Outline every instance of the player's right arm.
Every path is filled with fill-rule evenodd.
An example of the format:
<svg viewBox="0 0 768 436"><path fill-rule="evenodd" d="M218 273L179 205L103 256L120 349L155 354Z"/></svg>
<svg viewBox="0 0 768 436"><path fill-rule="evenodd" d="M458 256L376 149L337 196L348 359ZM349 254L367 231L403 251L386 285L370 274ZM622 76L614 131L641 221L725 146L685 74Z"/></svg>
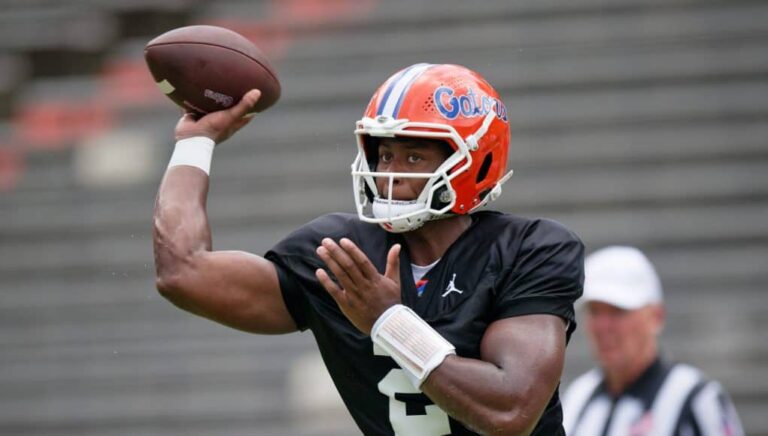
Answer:
<svg viewBox="0 0 768 436"><path fill-rule="evenodd" d="M249 332L271 334L295 331L296 326L284 303L275 266L264 258L242 251L212 251L210 230L206 210L206 202L209 184L209 178L205 171L194 166L178 165L168 169L161 183L155 205L153 237L157 288L160 293L178 307L228 326ZM176 140L194 137L207 137L219 144L245 125L248 120L243 117L259 98L258 90L245 95L239 104L228 110L212 113L196 121L186 114L176 126Z"/></svg>

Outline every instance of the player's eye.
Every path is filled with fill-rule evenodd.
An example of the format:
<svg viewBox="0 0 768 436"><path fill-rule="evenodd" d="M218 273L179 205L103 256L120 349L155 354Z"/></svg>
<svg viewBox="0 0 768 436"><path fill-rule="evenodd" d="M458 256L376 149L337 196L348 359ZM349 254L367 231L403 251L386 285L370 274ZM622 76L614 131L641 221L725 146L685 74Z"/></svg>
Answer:
<svg viewBox="0 0 768 436"><path fill-rule="evenodd" d="M383 163L388 163L392 161L392 153L388 152L384 151L386 152L380 152L379 157L379 161Z"/></svg>
<svg viewBox="0 0 768 436"><path fill-rule="evenodd" d="M409 155L408 158L407 157L409 163L413 164L421 162L423 160L421 156L417 155Z"/></svg>

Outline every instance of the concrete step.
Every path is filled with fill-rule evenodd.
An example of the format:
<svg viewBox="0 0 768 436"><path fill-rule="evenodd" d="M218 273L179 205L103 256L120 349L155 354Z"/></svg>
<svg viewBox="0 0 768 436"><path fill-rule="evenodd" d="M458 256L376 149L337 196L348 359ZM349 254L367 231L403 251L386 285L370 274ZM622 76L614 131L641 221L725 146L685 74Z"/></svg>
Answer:
<svg viewBox="0 0 768 436"><path fill-rule="evenodd" d="M691 126L694 119L702 122L729 119L749 123L768 113L767 99L768 85L760 83L720 84L680 86L660 86L647 89L628 89L596 92L574 92L555 95L540 94L519 96L509 105L514 131L518 125L523 133L570 130L600 130L608 126L615 132L617 125L633 128L654 123L670 126L680 123ZM260 144L269 144L275 138L282 138L276 144L285 144L289 130L294 144L319 138L332 138L337 141L315 148L318 157L335 162L350 162L355 152L351 135L344 139L340 134L345 132L337 126L350 125L359 115L359 105L336 105L320 116L310 115L309 110L295 109L290 113L268 114L252 129L246 130L232 141L233 148L249 147L252 153L258 153ZM78 189L68 155L61 155L62 164L52 172L48 166L23 180L16 197L29 193L54 195L64 190ZM303 153L297 151L290 160L275 156L271 162L266 156L264 165L284 170L303 167L310 172L322 168L306 160ZM162 147L163 140L158 139L157 166L156 171L160 171L170 152L170 146ZM301 128L288 128L286 121L293 118L309 121L300 124ZM169 136L173 119L169 119L166 128ZM335 153L325 153L330 147ZM266 150L277 150L265 145ZM282 165L273 165L278 160Z"/></svg>
<svg viewBox="0 0 768 436"><path fill-rule="evenodd" d="M558 218L593 247L611 244L611 241L627 241L637 245L662 245L706 243L715 244L721 241L736 240L748 241L768 235L768 225L762 217L768 218L768 200L760 202L745 202L737 204L717 203L698 206L681 206L666 205L658 207L629 206L621 209L607 210L599 210L569 211L558 214Z"/></svg>
<svg viewBox="0 0 768 436"><path fill-rule="evenodd" d="M195 316L175 308L165 301L156 303L157 311L163 311L163 318L142 316L136 316L132 318L100 319L94 315L94 319L86 318L79 323L71 318L67 323L56 320L41 320L32 327L21 330L9 330L0 332L0 343L5 347L12 347L20 354L25 350L52 347L66 348L98 346L101 355L109 355L126 347L130 349L154 346L151 344L172 344L179 340L188 340L196 335L207 340L215 341L222 339L229 340L233 337L246 334ZM273 344L275 340L289 348L298 343L297 347L301 348L306 342L290 342L304 340L291 335L278 339L260 339L266 343ZM247 335L249 339L254 335Z"/></svg>
<svg viewBox="0 0 768 436"><path fill-rule="evenodd" d="M134 436L140 434L158 436L209 436L213 434L224 436L356 436L360 434L359 430L350 423L350 418L344 415L342 424L324 427L318 423L310 422L308 417L299 414L275 413L221 412L196 414L160 410L149 416L90 416L86 419L72 419L66 416L42 421L19 419L6 423L0 423L0 434L24 436Z"/></svg>
<svg viewBox="0 0 768 436"><path fill-rule="evenodd" d="M202 419L219 417L242 418L246 416L255 423L263 420L267 422L285 419L285 398L281 391L255 390L254 386L242 385L222 390L205 390L176 393L151 389L134 393L110 392L98 395L92 394L80 398L64 394L56 397L48 396L30 400L7 398L0 398L0 415L5 429L12 429L32 424L35 428L55 425L110 420L152 421L163 418L177 420L188 418Z"/></svg>
<svg viewBox="0 0 768 436"><path fill-rule="evenodd" d="M519 171L604 164L672 164L706 160L763 158L768 155L763 139L768 133L765 123L757 120L735 123L717 122L708 124L686 123L653 128L639 127L575 132L561 131L530 133L513 133L510 165ZM11 235L25 230L38 231L47 226L47 214L37 211L26 213L26 208L52 207L61 212L59 219L66 221L69 215L68 208L74 207L80 215L70 225L96 226L99 219L124 224L135 218L124 215L140 206L143 211L148 198L152 198L158 182L156 178L143 185L107 192L64 188L73 183L71 153L35 155L28 163L26 188L50 187L51 192L37 192L32 197L24 189L0 195L3 200L0 210L6 225L0 232ZM258 145L236 140L218 153L213 165L214 185L228 178L250 176L265 179L258 182L260 186L278 179L316 180L334 174L341 179L348 174L348 166L355 154L352 135L348 133L339 136L338 132L326 138L320 138L311 149L290 146L284 142L274 144L268 141ZM158 143L158 162L166 162L170 148ZM158 163L156 173L162 171L162 164ZM104 207L102 203L108 203L116 207ZM27 215L24 219L15 218L22 214Z"/></svg>
<svg viewBox="0 0 768 436"><path fill-rule="evenodd" d="M364 27L340 32L312 33L300 38L290 47L289 56L294 59L316 59L333 53L338 62L364 56L370 58L395 54L419 53L435 57L459 51L472 50L477 47L494 48L511 55L517 50L545 49L552 47L571 47L620 46L629 47L652 43L666 43L703 39L715 40L747 35L765 35L765 24L759 17L766 12L765 5L764 4L714 5L710 7L670 9L649 9L602 15L598 13L542 16L535 20L523 20L510 24L509 17L501 15L479 21L466 20L447 25L439 21L425 23L415 22L371 28Z"/></svg>
<svg viewBox="0 0 768 436"><path fill-rule="evenodd" d="M591 185L612 191L614 199L607 195L595 198L595 192L573 190L554 186L549 192L559 191L548 199L543 193L537 204L556 203L562 198L560 213L551 213L546 216L558 220L575 230L590 247L623 241L654 247L673 247L677 244L682 250L695 251L696 244L709 249L719 243L753 243L755 247L765 246L765 220L759 219L766 214L765 202L718 205L669 206L679 198L693 197L693 187L700 189L705 182L712 183L711 189L724 189L723 183L734 183L737 176L749 183L753 180L743 165L733 173L690 171L686 186L677 185L679 193L667 192L665 199L652 196L658 188L671 190L654 175L640 176L634 179L625 175L624 183L607 186L610 176L595 180ZM84 231L72 237L63 236L57 239L11 239L0 246L0 272L7 279L25 274L53 274L69 270L90 273L113 274L115 281L137 274L151 274L153 260L149 221L151 212L148 206L145 211L146 224L141 233L125 233L117 224L95 234ZM271 205L268 211L256 204L256 199L225 197L210 202L215 249L241 249L261 254L301 222L295 220L338 210L349 210L347 194L343 187L335 189L317 189L285 194L277 201L262 203ZM634 201L659 202L662 206L578 212L579 202L586 207L613 201L619 202L629 197ZM502 210L523 210L534 201L525 201L522 192L531 198L537 194L513 185L508 198L495 205ZM755 266L757 272L766 265L756 259L746 263ZM639 193L634 182L651 184ZM731 191L736 195L745 195L745 188ZM543 190L551 180L541 180ZM711 193L699 193L698 197L707 198ZM261 222L274 221L272 225L262 226ZM679 170L674 177L688 175ZM742 213L730 215L729 210ZM291 220L283 221L287 215Z"/></svg>
<svg viewBox="0 0 768 436"><path fill-rule="evenodd" d="M308 32L315 30L332 30L338 28L388 26L400 24L435 23L453 23L463 21L483 20L503 17L511 20L518 19L530 19L539 17L590 14L604 15L614 13L629 13L656 9L661 10L690 8L690 4L683 0L666 1L654 0L647 1L629 0L608 1L604 0L585 0L575 4L563 1L536 2L528 0L515 2L511 4L502 0L489 0L477 5L472 5L460 1L438 2L431 0L422 0L400 1L395 0L382 4L373 4L373 11L366 11L365 6L356 14L323 17L320 22L295 19L291 16L281 16L281 24L291 31ZM271 11L266 3L238 0L223 0L213 3L203 3L197 9L197 16L201 19L230 21L263 22L269 20ZM697 2L697 6L715 6L722 2L712 1Z"/></svg>
<svg viewBox="0 0 768 436"><path fill-rule="evenodd" d="M616 214L631 213L631 207L663 207L650 214L664 214L671 206L691 204L714 210L720 201L728 205L757 201L746 209L760 215L762 200L768 193L766 179L768 161L756 143L753 157L748 150L738 157L682 161L671 159L656 160L651 154L646 162L608 157L619 162L585 162L578 166L567 166L565 160L534 164L512 161L516 174L505 187L505 194L494 207L508 211L541 210L562 215L590 207L612 205ZM347 162L344 153L330 154L319 152L306 162L298 153L295 158L266 160L265 167L285 168L285 174L252 172L224 170L229 163L223 161L221 172L215 162L209 210L212 222L224 226L245 221L263 225L289 216L300 217L314 216L323 212L352 210ZM67 234L80 238L84 234L128 238L143 238L149 230L156 182L140 190L131 190L120 194L111 192L69 192L38 196L33 200L17 197L0 208L0 217L6 224L0 232L6 242L0 249L0 257L5 258L21 244L42 238L69 239Z"/></svg>
<svg viewBox="0 0 768 436"><path fill-rule="evenodd" d="M619 88L666 82L689 83L701 81L758 80L765 77L768 66L764 44L760 41L733 44L732 50L721 47L695 47L663 46L652 49L642 48L614 52L558 53L557 57L544 52L517 52L488 63L489 54L482 50L460 55L452 62L466 65L486 75L496 88L505 91L508 95L579 88ZM284 91L280 105L288 105L303 102L314 104L342 99L352 101L369 94L387 77L387 71L405 67L412 59L404 59L399 66L388 59L374 60L363 65L353 63L337 74L318 74L314 68L307 68L306 63L289 64L279 72Z"/></svg>
<svg viewBox="0 0 768 436"><path fill-rule="evenodd" d="M314 349L309 344L289 350L284 346L282 350L252 344L230 352L218 354L192 349L176 354L161 351L144 356L138 356L127 352L103 350L99 353L84 353L68 358L19 360L18 362L4 363L5 373L0 379L0 387L14 398L25 399L62 395L83 395L105 393L116 390L127 393L135 393L149 388L166 386L170 390L183 390L185 385L197 385L203 387L214 385L223 390L235 387L243 383L253 384L266 388L282 389L287 365L300 355ZM258 344L259 337L254 337L253 343Z"/></svg>

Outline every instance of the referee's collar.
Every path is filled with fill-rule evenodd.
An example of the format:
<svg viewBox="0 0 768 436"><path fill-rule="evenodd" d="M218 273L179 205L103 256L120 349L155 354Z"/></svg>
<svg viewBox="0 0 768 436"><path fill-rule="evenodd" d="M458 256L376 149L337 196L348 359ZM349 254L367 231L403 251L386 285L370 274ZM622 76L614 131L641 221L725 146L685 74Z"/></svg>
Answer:
<svg viewBox="0 0 768 436"><path fill-rule="evenodd" d="M672 366L659 354L645 371L632 383L622 392L617 397L629 395L637 398L648 406L653 400ZM610 395L607 390L608 389L604 378L600 386L600 390Z"/></svg>

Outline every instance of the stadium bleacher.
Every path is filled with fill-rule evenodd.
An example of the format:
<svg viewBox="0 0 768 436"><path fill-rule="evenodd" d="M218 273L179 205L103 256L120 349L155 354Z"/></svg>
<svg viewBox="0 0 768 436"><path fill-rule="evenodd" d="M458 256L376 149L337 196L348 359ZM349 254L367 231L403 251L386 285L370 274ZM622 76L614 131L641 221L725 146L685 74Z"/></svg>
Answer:
<svg viewBox="0 0 768 436"><path fill-rule="evenodd" d="M729 390L750 435L768 435L768 329L766 284L768 263L768 3L754 0L633 0L535 1L342 0L102 1L7 0L0 3L0 363L0 435L307 435L290 406L288 365L316 349L310 333L259 337L227 329L178 310L154 291L151 220L155 191L171 150L172 130L179 113L154 87L141 59L143 43L165 30L187 24L225 24L255 39L274 60L283 85L283 99L216 152L209 205L215 247L263 252L295 227L327 211L353 211L348 168L355 154L352 129L375 87L395 70L418 61L463 63L483 73L500 90L511 115L513 135L510 165L516 172L495 208L520 215L551 217L576 230L591 251L605 244L626 243L642 247L658 267L666 292L670 316L663 341L665 353L700 367ZM148 171L112 183L83 169L85 163L113 158L141 161ZM564 383L592 365L585 337L578 331L569 347ZM116 154L83 155L109 139L132 144ZM319 435L354 435L360 432L343 422L341 427L314 431Z"/></svg>

